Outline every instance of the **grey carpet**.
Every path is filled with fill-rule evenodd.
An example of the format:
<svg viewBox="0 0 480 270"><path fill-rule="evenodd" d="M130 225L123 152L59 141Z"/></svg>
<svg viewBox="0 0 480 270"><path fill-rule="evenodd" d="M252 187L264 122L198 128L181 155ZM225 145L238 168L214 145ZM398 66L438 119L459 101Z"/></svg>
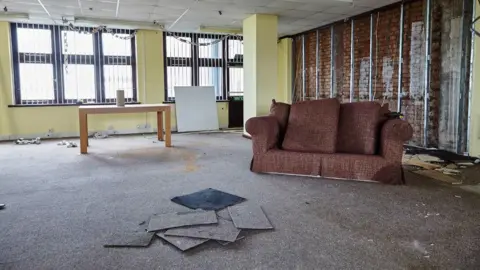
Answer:
<svg viewBox="0 0 480 270"><path fill-rule="evenodd" d="M16 146L9 143L0 145L0 203L6 203L8 207L0 212L0 269L432 269L478 269L480 265L480 197L457 188L432 184L419 176L407 175L408 186L397 186L286 176L253 174L248 170L251 157L250 141L242 138L237 134L186 134L173 136L174 149L165 149L162 143L152 143L151 137L126 137L92 140L89 155L79 155L79 149L57 146L54 141L38 145ZM197 191L210 187L241 196L263 207L275 230L248 235L245 239L224 247L213 240L185 254L157 239L146 249L108 249L103 247L105 237L116 233L145 230L147 224L139 225L153 214L181 211L187 209L169 201L172 197Z"/></svg>

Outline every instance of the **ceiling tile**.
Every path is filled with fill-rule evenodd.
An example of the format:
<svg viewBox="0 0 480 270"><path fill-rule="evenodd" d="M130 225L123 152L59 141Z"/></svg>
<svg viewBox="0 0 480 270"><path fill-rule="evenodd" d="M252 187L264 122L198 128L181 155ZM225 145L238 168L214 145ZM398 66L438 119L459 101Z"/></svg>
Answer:
<svg viewBox="0 0 480 270"><path fill-rule="evenodd" d="M190 9L183 18L179 20L175 26L175 31L197 31L200 25L231 27L233 25L241 27L244 19L254 13L263 14L274 14L279 15L279 33L297 33L303 31L307 28L314 28L335 21L350 17L384 5L389 4L399 0L354 0L355 6L348 1L336 0L120 0L119 16L116 18L117 0L81 0L81 10L77 0L41 0L54 18L61 18L61 16L79 16L125 20L144 21L151 21L156 20L166 25L175 22L185 10ZM11 11L20 12L27 12L31 14L32 21L50 19L37 0L0 0L2 4L7 5ZM222 11L222 15L218 15L218 11ZM90 6L94 10L89 10Z"/></svg>
<svg viewBox="0 0 480 270"><path fill-rule="evenodd" d="M305 18L307 19L320 21L324 21L334 19L340 19L344 17L343 15L326 13L320 12L318 13L316 13Z"/></svg>
<svg viewBox="0 0 480 270"><path fill-rule="evenodd" d="M325 10L322 11L326 13L341 14L346 15L354 13L356 10L360 9L365 10L365 7L360 6L356 5L348 5L346 6L337 6L325 9ZM367 9L371 9L369 8L367 7Z"/></svg>
<svg viewBox="0 0 480 270"><path fill-rule="evenodd" d="M298 7L299 5L299 3L288 1L274 1L266 5L266 7L279 8L286 9L284 10L294 9Z"/></svg>
<svg viewBox="0 0 480 270"><path fill-rule="evenodd" d="M290 10L287 10L280 13L278 14L281 16L297 18L304 18L308 16L312 15L316 13L316 11L295 10L294 9Z"/></svg>
<svg viewBox="0 0 480 270"><path fill-rule="evenodd" d="M280 14L280 13L285 11L286 10L281 8L263 7L255 7L253 13L258 14L269 14L276 15Z"/></svg>

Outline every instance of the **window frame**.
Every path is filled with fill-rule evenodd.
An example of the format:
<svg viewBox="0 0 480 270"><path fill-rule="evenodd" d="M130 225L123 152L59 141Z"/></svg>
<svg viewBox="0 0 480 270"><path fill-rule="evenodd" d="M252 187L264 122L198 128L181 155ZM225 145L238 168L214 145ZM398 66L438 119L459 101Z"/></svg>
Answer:
<svg viewBox="0 0 480 270"><path fill-rule="evenodd" d="M229 86L230 82L229 73L229 69L232 67L236 68L243 67L243 62L234 62L234 59L229 59L229 51L228 40L243 40L243 37L237 36L232 36L216 34L193 33L173 32L164 32L163 37L163 53L165 61L164 62L164 97L166 102L175 102L175 97L170 97L168 91L168 67L189 67L192 69L191 80L191 86L199 86L200 82L199 75L201 67L221 68L222 81L221 90L221 96L217 94L216 99L218 101L227 101L229 97ZM220 42L222 53L221 58L201 58L199 46L190 45L190 57L169 57L167 51L167 37L173 37L190 38L192 43L199 43L199 39L224 39Z"/></svg>
<svg viewBox="0 0 480 270"><path fill-rule="evenodd" d="M88 104L96 104L115 103L116 98L106 98L105 93L105 78L103 72L104 65L128 65L132 67L132 102L135 103L137 99L136 37L130 38L131 50L131 56L106 55L103 53L102 30L92 34L93 54L89 55L75 54L63 54L62 31L72 31L68 27L59 25L31 24L22 24L10 23L10 28L13 72L14 100L16 105L67 105L78 104L79 99L84 100L83 98L73 99L65 99L64 71L63 67L66 55L69 65L93 65L94 69L95 99L87 99ZM53 83L54 99L28 100L22 98L20 79L20 64L24 63L39 64L52 64L53 70ZM52 53L48 54L42 53L19 53L17 28L38 29L46 29L51 31L51 39ZM135 30L121 29L110 29L115 34L132 34ZM93 27L82 27L82 29L91 32ZM19 57L26 54L30 57ZM37 60L46 60L39 62Z"/></svg>

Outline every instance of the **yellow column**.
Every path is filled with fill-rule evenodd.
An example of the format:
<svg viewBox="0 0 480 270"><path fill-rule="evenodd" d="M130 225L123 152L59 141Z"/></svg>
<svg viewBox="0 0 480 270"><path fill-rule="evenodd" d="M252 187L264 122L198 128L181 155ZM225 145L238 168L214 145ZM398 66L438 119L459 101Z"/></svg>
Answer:
<svg viewBox="0 0 480 270"><path fill-rule="evenodd" d="M243 22L244 50L244 119L246 122L249 118L268 114L272 98L278 98L277 49L277 38L278 40L277 29L278 21L277 16L271 15L266 15L256 14L246 18Z"/></svg>
<svg viewBox="0 0 480 270"><path fill-rule="evenodd" d="M470 155L475 156L480 156L480 37L476 36L474 43L474 61L473 72L472 97L471 103L470 136L470 144L469 151ZM480 5L476 0L476 12L477 16L480 16ZM480 22L475 25L477 30L480 30Z"/></svg>
<svg viewBox="0 0 480 270"><path fill-rule="evenodd" d="M0 136L9 134L10 117L10 111L8 105L12 103L13 98L12 95L13 91L12 82L13 78L12 73L13 73L12 68L10 44L10 27L8 22L0 22Z"/></svg>
<svg viewBox="0 0 480 270"><path fill-rule="evenodd" d="M278 97L277 101L282 102L288 103L292 103L292 39L288 38L285 38L280 40L278 44Z"/></svg>

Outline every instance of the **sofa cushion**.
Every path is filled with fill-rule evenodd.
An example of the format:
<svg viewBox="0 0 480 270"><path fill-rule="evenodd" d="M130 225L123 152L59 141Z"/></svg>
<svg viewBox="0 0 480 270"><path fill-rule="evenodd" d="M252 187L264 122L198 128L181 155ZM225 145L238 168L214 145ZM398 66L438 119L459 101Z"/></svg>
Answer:
<svg viewBox="0 0 480 270"><path fill-rule="evenodd" d="M375 154L378 147L379 133L379 123L381 119L381 105L376 102L356 102L350 103L341 104L340 109L340 118L338 131L337 152L341 153L360 154L364 154L371 155Z"/></svg>
<svg viewBox="0 0 480 270"><path fill-rule="evenodd" d="M276 102L273 98L272 103L270 109L270 116L272 116L276 118L279 124L279 131L280 129L279 136L279 143L281 146L288 122L288 119L290 111L290 107L291 105L286 103Z"/></svg>
<svg viewBox="0 0 480 270"><path fill-rule="evenodd" d="M337 130L338 126L340 105L337 99L323 99L318 100L302 102L291 105L287 129L282 146L284 150L305 152L326 153L336 153Z"/></svg>

